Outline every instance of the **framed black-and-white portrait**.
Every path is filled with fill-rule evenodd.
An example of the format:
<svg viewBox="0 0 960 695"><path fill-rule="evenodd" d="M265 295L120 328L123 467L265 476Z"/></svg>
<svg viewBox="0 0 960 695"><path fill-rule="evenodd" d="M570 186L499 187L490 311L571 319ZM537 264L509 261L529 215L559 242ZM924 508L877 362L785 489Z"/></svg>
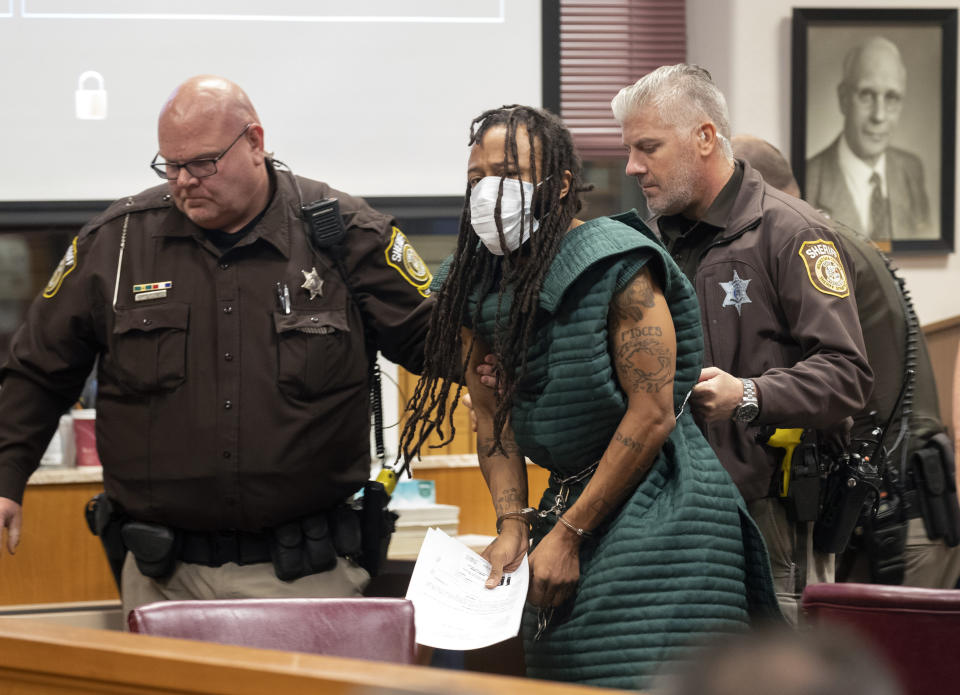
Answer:
<svg viewBox="0 0 960 695"><path fill-rule="evenodd" d="M957 53L957 9L826 9L796 8L793 12L792 83L792 164L805 199L834 219L865 234L882 246L897 251L952 251L954 242L954 189Z"/></svg>

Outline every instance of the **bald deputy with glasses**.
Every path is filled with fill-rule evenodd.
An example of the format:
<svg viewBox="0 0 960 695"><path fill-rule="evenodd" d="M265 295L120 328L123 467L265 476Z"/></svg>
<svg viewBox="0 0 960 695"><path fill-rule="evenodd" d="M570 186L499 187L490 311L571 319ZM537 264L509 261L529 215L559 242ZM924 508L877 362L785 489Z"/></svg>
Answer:
<svg viewBox="0 0 960 695"><path fill-rule="evenodd" d="M97 439L107 497L92 522L104 539L122 539L122 597L125 610L156 600L255 597L312 597L360 595L369 578L360 552L359 517L343 506L369 478L369 373L376 351L418 373L428 321L430 273L391 217L325 184L295 176L264 150L264 129L246 93L221 77L198 76L177 87L161 110L158 129L159 151L150 165L165 183L114 203L79 232L14 338L0 378L0 528L6 528L6 549L13 554L25 524L21 504L27 479L36 468L61 414L76 400L93 365L97 367Z"/></svg>

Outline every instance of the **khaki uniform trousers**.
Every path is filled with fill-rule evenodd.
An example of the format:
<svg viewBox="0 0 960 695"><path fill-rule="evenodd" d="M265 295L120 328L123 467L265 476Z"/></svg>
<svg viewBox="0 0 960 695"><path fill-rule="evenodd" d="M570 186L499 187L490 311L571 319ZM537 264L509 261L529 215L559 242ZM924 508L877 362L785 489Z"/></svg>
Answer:
<svg viewBox="0 0 960 695"><path fill-rule="evenodd" d="M797 626L800 620L800 598L805 587L810 584L835 581L835 555L813 551L813 522L799 523L791 522L787 517L784 505L776 498L763 498L748 504L748 510L755 521L765 541L770 558L774 585L781 611L790 624ZM806 550L800 557L798 553L798 545Z"/></svg>
<svg viewBox="0 0 960 695"><path fill-rule="evenodd" d="M908 533L906 541L905 554L906 567L903 585L908 586L931 588L951 589L955 588L960 577L960 545L950 548L941 540L930 540L927 536L922 518L911 518L908 523ZM873 583L870 576L867 554L863 549L857 553L845 582Z"/></svg>
<svg viewBox="0 0 960 695"><path fill-rule="evenodd" d="M170 577L160 580L145 577L139 570L132 554L128 552L123 568L121 597L125 627L127 615L131 609L153 602L168 600L194 600L260 598L332 598L361 596L369 581L369 573L351 560L339 557L335 568L287 582L277 578L271 562L242 565L230 563L215 567L179 562Z"/></svg>

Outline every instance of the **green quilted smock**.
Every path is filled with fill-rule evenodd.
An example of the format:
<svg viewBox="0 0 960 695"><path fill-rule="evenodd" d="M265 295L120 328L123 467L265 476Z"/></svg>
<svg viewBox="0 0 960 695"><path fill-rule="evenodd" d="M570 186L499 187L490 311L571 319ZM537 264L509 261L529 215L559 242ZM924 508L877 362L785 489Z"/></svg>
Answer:
<svg viewBox="0 0 960 695"><path fill-rule="evenodd" d="M668 298L678 340L674 395L675 413L684 410L650 471L621 509L581 545L581 578L574 599L557 609L541 639L534 641L539 611L528 603L523 628L528 676L626 689L649 689L653 674L684 662L698 643L715 635L745 631L753 617L779 616L765 546L735 487L683 405L701 370L703 348L699 309L693 288L634 212L613 218L597 218L568 232L540 293L540 322L528 353L528 371L520 383L511 416L516 441L525 456L551 471L550 484L540 503L540 510L551 509L562 479L579 473L601 458L626 410L627 399L619 387L608 348L607 313L612 297L647 263ZM482 302L478 331L491 344L497 300L495 291ZM533 530L536 544L557 521L552 513ZM568 486L567 508L573 504L587 480Z"/></svg>

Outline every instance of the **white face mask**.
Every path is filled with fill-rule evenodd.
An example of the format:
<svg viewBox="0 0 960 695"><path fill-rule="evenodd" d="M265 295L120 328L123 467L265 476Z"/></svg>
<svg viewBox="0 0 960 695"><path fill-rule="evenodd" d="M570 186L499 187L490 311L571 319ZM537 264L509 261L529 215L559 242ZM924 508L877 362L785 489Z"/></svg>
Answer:
<svg viewBox="0 0 960 695"><path fill-rule="evenodd" d="M501 217L506 250L512 252L529 239L532 233L538 229L540 223L532 216L531 209L532 198L535 189L534 184L516 179L505 178L503 182L503 192L501 202ZM471 192L470 204L472 225L475 232L486 247L495 255L504 255L497 230L494 212L501 180L500 176L487 176L476 183ZM521 234L521 210L525 223ZM521 185L523 192L523 203L521 206Z"/></svg>

